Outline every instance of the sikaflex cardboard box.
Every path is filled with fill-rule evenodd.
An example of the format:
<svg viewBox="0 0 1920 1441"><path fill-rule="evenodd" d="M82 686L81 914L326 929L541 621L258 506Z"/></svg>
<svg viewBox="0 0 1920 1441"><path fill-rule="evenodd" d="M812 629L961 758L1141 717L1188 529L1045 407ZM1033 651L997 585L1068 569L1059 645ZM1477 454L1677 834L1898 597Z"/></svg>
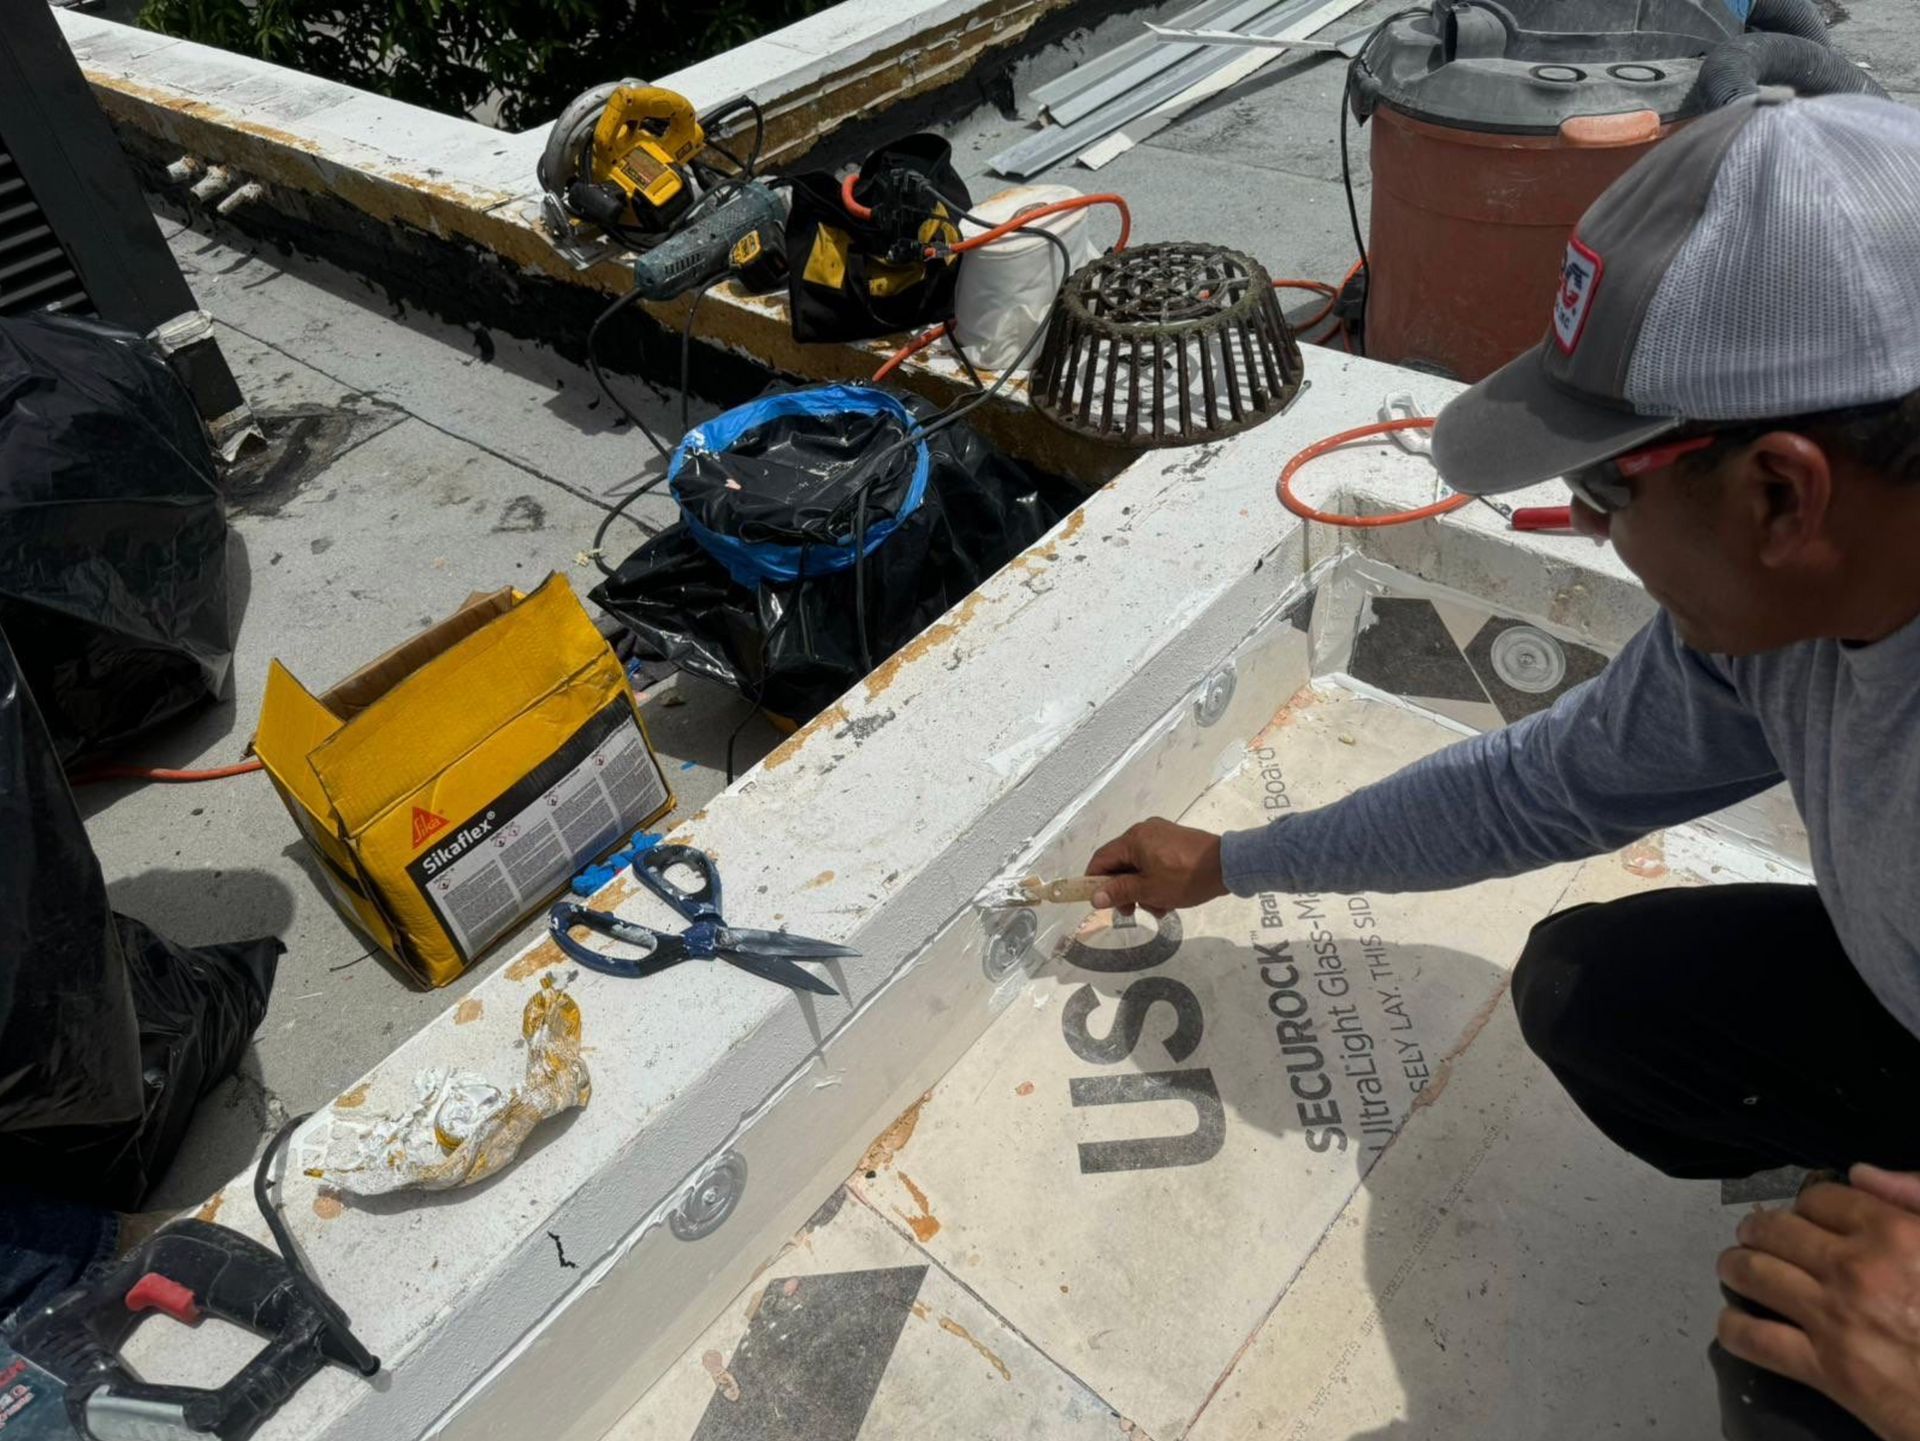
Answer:
<svg viewBox="0 0 1920 1441"><path fill-rule="evenodd" d="M670 810L674 803L621 666L564 579L556 574L525 597L510 589L474 596L454 614L315 697L277 660L271 663L254 748L300 829L318 855L338 906L400 964L430 986L449 983L500 937L628 834Z"/></svg>

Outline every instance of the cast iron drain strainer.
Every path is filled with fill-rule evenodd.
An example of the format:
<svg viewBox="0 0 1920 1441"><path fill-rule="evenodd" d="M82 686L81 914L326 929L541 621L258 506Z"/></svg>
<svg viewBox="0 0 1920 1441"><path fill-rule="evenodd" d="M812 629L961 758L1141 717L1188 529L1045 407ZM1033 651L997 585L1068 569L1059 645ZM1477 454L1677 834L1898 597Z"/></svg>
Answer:
<svg viewBox="0 0 1920 1441"><path fill-rule="evenodd" d="M1142 246L1100 258L1070 277L1054 306L1050 328L1031 382L1032 401L1049 418L1083 436L1144 446L1187 445L1235 433L1285 409L1301 387L1304 364L1264 268L1243 254L1213 246L1178 242Z"/></svg>

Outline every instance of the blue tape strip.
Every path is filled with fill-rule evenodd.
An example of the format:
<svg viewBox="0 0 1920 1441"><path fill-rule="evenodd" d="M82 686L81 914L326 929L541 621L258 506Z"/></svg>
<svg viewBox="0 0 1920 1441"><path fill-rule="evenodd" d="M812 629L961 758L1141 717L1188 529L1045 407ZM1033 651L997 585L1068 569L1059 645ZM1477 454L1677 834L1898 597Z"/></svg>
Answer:
<svg viewBox="0 0 1920 1441"><path fill-rule="evenodd" d="M588 867L574 877L570 884L571 893L583 897L591 897L616 876L627 869L636 857L660 844L664 838L661 834L644 831L637 831L632 834L627 845L609 856L599 864Z"/></svg>

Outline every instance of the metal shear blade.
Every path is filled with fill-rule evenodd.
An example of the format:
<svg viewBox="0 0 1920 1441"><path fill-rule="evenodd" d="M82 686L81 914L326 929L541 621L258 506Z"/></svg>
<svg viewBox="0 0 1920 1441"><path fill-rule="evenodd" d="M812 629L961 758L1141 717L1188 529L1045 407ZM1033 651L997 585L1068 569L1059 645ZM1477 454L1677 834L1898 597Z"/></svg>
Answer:
<svg viewBox="0 0 1920 1441"><path fill-rule="evenodd" d="M723 913L723 890L718 870L709 855L692 846L671 844L652 847L633 860L634 877L691 923L689 935L710 934L712 947L720 958L782 983L822 994L838 994L833 988L791 963L792 958L819 959L856 956L859 952L830 942L787 933L727 926ZM697 882L691 889L678 883L671 872L683 867Z"/></svg>
<svg viewBox="0 0 1920 1441"><path fill-rule="evenodd" d="M860 953L852 948L818 939L782 932L745 928L728 927L723 929L718 948L723 951L740 951L764 956L816 959L857 957Z"/></svg>
<svg viewBox="0 0 1920 1441"><path fill-rule="evenodd" d="M840 993L829 983L820 979L789 960L742 950L721 950L719 958L739 968L761 977L793 988L827 996L836 996Z"/></svg>
<svg viewBox="0 0 1920 1441"><path fill-rule="evenodd" d="M685 959L719 959L779 984L821 995L838 995L836 988L793 963L797 959L824 959L857 956L853 949L819 939L766 930L728 927L722 914L722 884L710 857L693 847L662 844L634 858L634 876L690 924L677 938L583 907L561 902L549 915L554 938L565 954L590 968L625 977L648 976ZM574 940L569 931L580 925L616 940L648 949L648 955L634 959L612 957ZM694 889L679 885L669 873L675 867L686 867L699 882Z"/></svg>

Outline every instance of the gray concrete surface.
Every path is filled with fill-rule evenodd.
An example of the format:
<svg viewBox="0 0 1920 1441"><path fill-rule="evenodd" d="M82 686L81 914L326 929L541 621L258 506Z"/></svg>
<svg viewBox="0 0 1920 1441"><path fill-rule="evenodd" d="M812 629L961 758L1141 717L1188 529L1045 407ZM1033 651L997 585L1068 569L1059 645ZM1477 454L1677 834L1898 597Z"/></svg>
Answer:
<svg viewBox="0 0 1920 1441"><path fill-rule="evenodd" d="M542 348L398 313L383 294L344 272L248 250L166 222L173 246L248 396L284 445L236 485L230 564L239 637L229 697L123 757L127 764L196 767L239 761L253 733L268 660L278 658L311 687L321 688L457 607L470 592L511 584L529 588L559 570L583 596L599 577L585 553L611 504L660 465L645 441L610 423L591 376ZM240 1071L205 1102L181 1155L148 1202L155 1208L192 1204L243 1167L278 1120L323 1104L525 942L539 920L510 935L458 983L439 991L418 991L332 910L286 812L262 775L184 785L113 783L82 788L78 796L115 905L185 944L276 934L288 944L268 1014ZM748 766L780 737L731 692L681 676L652 684L642 708L684 815L722 788L725 739L745 719L737 759ZM671 503L654 494L613 523L606 549L615 562L671 517ZM677 399L630 381L635 407L668 438L677 433Z"/></svg>

